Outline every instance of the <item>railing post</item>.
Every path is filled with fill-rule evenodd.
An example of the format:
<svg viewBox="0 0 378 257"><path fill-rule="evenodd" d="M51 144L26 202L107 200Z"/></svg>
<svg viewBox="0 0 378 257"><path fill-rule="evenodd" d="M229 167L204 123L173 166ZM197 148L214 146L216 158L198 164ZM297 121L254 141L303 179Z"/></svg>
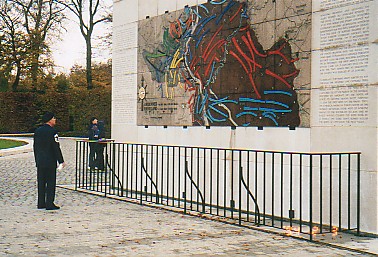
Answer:
<svg viewBox="0 0 378 257"><path fill-rule="evenodd" d="M352 229L351 228L351 221L350 217L351 211L351 154L348 154L348 180L347 184L348 190L347 189L348 193L348 230Z"/></svg>
<svg viewBox="0 0 378 257"><path fill-rule="evenodd" d="M187 209L187 180L186 171L188 170L187 153L187 149L185 146L185 168L184 175L185 173L184 180L184 190L183 194L184 202L184 213L186 213Z"/></svg>
<svg viewBox="0 0 378 257"><path fill-rule="evenodd" d="M320 158L319 163L319 175L320 183L319 187L320 193L320 228L320 233L324 232L323 231L323 156L321 153L319 157Z"/></svg>
<svg viewBox="0 0 378 257"><path fill-rule="evenodd" d="M310 241L312 241L313 237L313 194L313 157L311 153L310 155L310 159L309 170L310 168L309 175L309 191L310 189L309 196L309 202L310 206L309 207L310 223L309 226L310 224L309 230L310 228Z"/></svg>
<svg viewBox="0 0 378 257"><path fill-rule="evenodd" d="M75 191L77 191L77 187L78 175L78 169L79 165L78 152L79 149L78 148L80 142L78 141L76 141L75 148L75 159L76 157L75 164Z"/></svg>
<svg viewBox="0 0 378 257"><path fill-rule="evenodd" d="M275 211L274 207L275 201L275 154L273 151L271 161L272 162L271 171L271 198L272 200L271 205L271 209L272 215L271 213L272 220L271 218L272 226L273 227L274 227L275 219Z"/></svg>
<svg viewBox="0 0 378 257"><path fill-rule="evenodd" d="M241 169L243 169L241 165L240 160L239 161L239 225L241 225L241 211L242 209L241 204L242 206L241 201L241 197L242 193L241 195L242 178L242 174L243 170ZM239 157L240 159L240 154Z"/></svg>
<svg viewBox="0 0 378 257"><path fill-rule="evenodd" d="M108 153L106 153L106 162L104 172L105 172L104 176L104 180L103 182L101 178L101 192L104 184L104 187L105 185L104 194L105 198L107 195L107 185L108 169ZM109 148L109 152L111 155L111 148Z"/></svg>
<svg viewBox="0 0 378 257"><path fill-rule="evenodd" d="M111 165L113 173L112 171L112 182L113 194L115 194L116 176L115 164L116 162L116 143L113 143L113 148L112 161L112 165ZM109 192L111 195L111 188L109 188Z"/></svg>
<svg viewBox="0 0 378 257"><path fill-rule="evenodd" d="M360 235L360 191L361 187L360 182L360 173L361 169L360 164L360 159L361 155L359 152L357 155L357 235Z"/></svg>
<svg viewBox="0 0 378 257"><path fill-rule="evenodd" d="M144 194L143 185L143 179L142 166L141 164L140 177L140 203L142 206L143 198L143 192ZM143 145L139 145L141 146L140 154L141 156L141 160L143 163ZM137 151L137 156L138 154L138 149Z"/></svg>
<svg viewBox="0 0 378 257"><path fill-rule="evenodd" d="M293 224L294 213L293 206L293 154L290 154L290 174L289 181L290 179L289 190L289 204L290 208L289 213L290 225L290 229L292 228Z"/></svg>

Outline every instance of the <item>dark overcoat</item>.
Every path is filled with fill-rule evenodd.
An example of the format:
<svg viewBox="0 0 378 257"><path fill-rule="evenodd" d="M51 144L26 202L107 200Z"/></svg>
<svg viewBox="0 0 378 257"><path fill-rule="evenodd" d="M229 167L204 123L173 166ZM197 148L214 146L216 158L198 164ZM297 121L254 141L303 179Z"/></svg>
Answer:
<svg viewBox="0 0 378 257"><path fill-rule="evenodd" d="M57 130L47 124L40 127L35 131L34 138L34 146L33 144L36 166L39 168L56 168L58 163L63 163L64 161L62 153L60 147L58 135Z"/></svg>

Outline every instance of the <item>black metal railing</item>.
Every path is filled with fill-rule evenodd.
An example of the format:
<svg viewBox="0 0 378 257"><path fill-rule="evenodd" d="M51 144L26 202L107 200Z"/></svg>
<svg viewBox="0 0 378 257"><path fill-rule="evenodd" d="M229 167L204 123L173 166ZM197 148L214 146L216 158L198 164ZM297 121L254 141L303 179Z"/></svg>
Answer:
<svg viewBox="0 0 378 257"><path fill-rule="evenodd" d="M110 141L101 142L104 146L106 164L104 170L88 169L88 140L79 140L76 144L76 189L80 188L108 195L137 199L141 204L145 201L180 208L187 212L204 213L223 217L240 225L250 226L268 226L297 232L308 236L311 241L314 235L342 231L360 234L360 152L331 153L305 153L195 147L117 143Z"/></svg>

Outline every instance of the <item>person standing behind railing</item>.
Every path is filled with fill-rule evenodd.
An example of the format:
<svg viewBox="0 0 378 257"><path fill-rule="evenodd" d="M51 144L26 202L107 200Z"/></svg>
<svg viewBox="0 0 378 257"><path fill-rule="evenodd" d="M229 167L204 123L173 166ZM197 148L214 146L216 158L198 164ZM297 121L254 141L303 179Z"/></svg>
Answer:
<svg viewBox="0 0 378 257"><path fill-rule="evenodd" d="M88 128L88 137L92 142L90 142L89 143L89 168L92 169L93 169L98 166L97 159L97 153L98 153L97 149L98 147L98 143L92 141L96 140L97 142L99 139L99 134L100 132L98 126L98 120L96 117L92 117L90 121L90 124Z"/></svg>
<svg viewBox="0 0 378 257"><path fill-rule="evenodd" d="M99 170L104 170L104 149L106 145L106 144L100 142L100 143L97 144L96 151L96 161ZM99 137L99 141L104 140L105 138L105 129L104 122L102 121L98 121Z"/></svg>

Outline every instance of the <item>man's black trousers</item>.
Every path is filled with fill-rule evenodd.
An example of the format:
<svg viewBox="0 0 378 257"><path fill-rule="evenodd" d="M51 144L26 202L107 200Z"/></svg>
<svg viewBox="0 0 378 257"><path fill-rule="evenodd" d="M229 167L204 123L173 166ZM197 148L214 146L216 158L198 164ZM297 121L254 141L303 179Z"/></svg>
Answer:
<svg viewBox="0 0 378 257"><path fill-rule="evenodd" d="M37 170L38 192L38 207L52 207L54 204L55 195L56 179L56 167L51 168L50 166L49 168L43 167L38 167Z"/></svg>

